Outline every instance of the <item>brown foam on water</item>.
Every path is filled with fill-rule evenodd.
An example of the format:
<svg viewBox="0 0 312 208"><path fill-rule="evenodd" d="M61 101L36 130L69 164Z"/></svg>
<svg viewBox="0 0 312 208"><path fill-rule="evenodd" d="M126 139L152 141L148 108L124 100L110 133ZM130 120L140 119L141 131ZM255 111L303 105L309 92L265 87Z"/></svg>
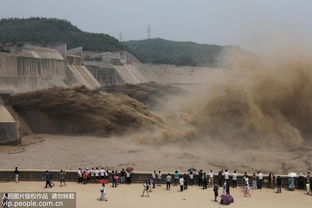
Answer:
<svg viewBox="0 0 312 208"><path fill-rule="evenodd" d="M194 95L193 99L183 100L183 107L179 108L164 119L167 125L157 131L150 133L148 141L160 143L190 141L201 144L206 141L210 142L215 141L225 142L228 144L240 146L244 145L251 146L266 145L295 147L309 140L312 130L312 77L312 58L305 53L295 53L291 54L281 53L277 56L265 57L259 57L248 54L234 54L224 54L223 61L224 70L218 74L207 77L207 86L203 92ZM140 142L145 142L146 137L141 135Z"/></svg>
<svg viewBox="0 0 312 208"><path fill-rule="evenodd" d="M142 127L156 126L161 124L161 119L151 113L142 103L123 95L114 95L96 90L90 90L85 87L66 88L57 87L48 89L18 94L13 97L13 107L29 125L35 133L66 134L89 134L101 136L105 136L113 134L121 134L130 131L136 130Z"/></svg>

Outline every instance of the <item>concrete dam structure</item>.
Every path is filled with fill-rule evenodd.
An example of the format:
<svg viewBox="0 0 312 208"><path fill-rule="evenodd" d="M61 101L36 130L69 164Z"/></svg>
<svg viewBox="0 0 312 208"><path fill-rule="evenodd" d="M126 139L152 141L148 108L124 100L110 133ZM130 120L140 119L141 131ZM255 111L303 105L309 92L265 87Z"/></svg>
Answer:
<svg viewBox="0 0 312 208"><path fill-rule="evenodd" d="M122 66L115 66L115 68L117 72L124 81L126 83L132 84L136 84L148 82L151 80L147 80L135 66L136 65L130 64L125 64Z"/></svg>
<svg viewBox="0 0 312 208"><path fill-rule="evenodd" d="M0 145L14 145L19 143L20 142L19 127L18 123L12 116L4 105L3 101L2 100L0 96Z"/></svg>
<svg viewBox="0 0 312 208"><path fill-rule="evenodd" d="M184 88L193 85L200 84L202 78L209 71L207 67L179 67L172 65L165 65L145 64L141 63L132 55L127 52L109 52L97 53L86 52L86 56L81 47L67 50L66 45L56 48L46 48L28 45L22 46L14 46L6 47L0 46L0 86L2 90L10 90L14 93L30 91L49 88L56 86L67 87L83 85L91 89L95 89L101 86L127 84L137 84L149 82L156 82L161 84L178 85ZM28 131L31 135L31 130L26 123L14 110L8 101L1 109L0 127L1 131L0 144L18 143L19 139L19 128L21 128L23 134Z"/></svg>
<svg viewBox="0 0 312 208"><path fill-rule="evenodd" d="M66 77L65 68L66 67L64 58L62 56L57 50L53 49L44 48L31 46L25 46L21 47L15 46L17 47L11 47L6 51L0 52L0 85L2 89L8 88L17 91L30 90L42 87L48 87L52 83L61 86L65 86L63 81Z"/></svg>
<svg viewBox="0 0 312 208"><path fill-rule="evenodd" d="M24 46L1 47L0 56L0 83L1 89L6 89L18 92L47 88L55 86L59 86L64 87L76 85L84 85L90 88L98 88L100 85L87 69L81 65L81 56L73 55L70 49L67 54L66 47L63 54L57 49L38 47L36 46L26 45Z"/></svg>
<svg viewBox="0 0 312 208"><path fill-rule="evenodd" d="M213 71L214 69L207 67L180 66L161 64L148 64L140 63L134 56L127 52L107 52L99 53L87 51L83 52L84 64L87 68L102 86L107 86L125 84L136 84L148 82L156 82L161 84L176 85L188 89L195 85L204 84L206 75Z"/></svg>

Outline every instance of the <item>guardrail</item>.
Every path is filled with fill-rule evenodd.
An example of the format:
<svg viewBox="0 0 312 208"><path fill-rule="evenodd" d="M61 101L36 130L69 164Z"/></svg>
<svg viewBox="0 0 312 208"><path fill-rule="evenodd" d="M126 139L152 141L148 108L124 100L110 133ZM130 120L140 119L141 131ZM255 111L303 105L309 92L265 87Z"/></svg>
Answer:
<svg viewBox="0 0 312 208"><path fill-rule="evenodd" d="M45 170L19 170L19 181L44 181ZM131 181L134 183L142 183L146 180L151 177L152 173L153 172L133 172L131 175ZM5 181L14 181L15 177L14 170L0 170L0 181L4 182ZM68 170L68 171L65 170L66 173L65 180L68 181L74 182L78 180L77 173L77 171ZM49 170L49 171L52 175L54 181L58 181L59 179L59 170ZM281 175L282 181L282 185L283 187L287 187L288 183L288 176L284 175ZM269 185L268 175L264 175L263 183L263 187L268 187ZM238 185L243 185L243 175L238 175L237 181ZM163 172L162 174L162 178L161 183L165 184L165 178L168 173L169 172ZM214 178L214 182L219 184L219 179L217 175ZM194 180L196 185L198 180L198 175L194 175ZM295 186L298 187L298 177L295 177ZM111 179L111 175L109 175L109 182ZM175 174L173 173L169 173L173 176ZM230 179L231 184L232 184L231 180L231 176ZM251 184L251 179L250 181L250 186ZM251 176L250 174L249 177Z"/></svg>

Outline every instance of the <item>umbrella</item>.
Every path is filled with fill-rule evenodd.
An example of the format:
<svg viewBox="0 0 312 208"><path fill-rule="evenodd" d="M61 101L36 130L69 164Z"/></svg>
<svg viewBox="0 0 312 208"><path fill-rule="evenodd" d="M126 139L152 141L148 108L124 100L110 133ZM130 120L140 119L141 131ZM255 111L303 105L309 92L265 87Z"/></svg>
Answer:
<svg viewBox="0 0 312 208"><path fill-rule="evenodd" d="M134 170L135 169L131 167L127 167L126 170L128 172L130 172Z"/></svg>
<svg viewBox="0 0 312 208"><path fill-rule="evenodd" d="M193 172L197 170L196 168L191 168L187 170L190 172L192 171Z"/></svg>
<svg viewBox="0 0 312 208"><path fill-rule="evenodd" d="M296 173L292 172L293 173L289 173L288 176L289 177L296 177L298 175Z"/></svg>
<svg viewBox="0 0 312 208"><path fill-rule="evenodd" d="M100 179L102 180L98 180L98 182L104 184L108 184L110 182L106 179Z"/></svg>

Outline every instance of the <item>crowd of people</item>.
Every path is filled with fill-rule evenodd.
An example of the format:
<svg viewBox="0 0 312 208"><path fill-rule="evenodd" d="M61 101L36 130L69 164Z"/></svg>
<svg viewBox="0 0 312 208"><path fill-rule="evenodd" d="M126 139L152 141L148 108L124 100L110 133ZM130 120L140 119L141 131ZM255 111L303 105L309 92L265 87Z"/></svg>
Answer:
<svg viewBox="0 0 312 208"><path fill-rule="evenodd" d="M193 168L186 173L180 173L176 171L172 174L168 173L164 174L160 171L155 171L148 177L146 179L143 185L143 191L141 195L143 197L145 196L150 197L149 193L158 186L161 186L162 182L166 184L166 190L170 190L172 186L179 186L179 191L182 192L187 190L189 185L196 185L204 190L211 186L216 200L214 201L218 201L219 192L219 188L222 187L221 203L224 196L230 196L230 188L237 188L239 175L235 170L231 173L227 170L222 170L216 173L211 170L205 173L202 169L198 171ZM133 169L129 168L118 171L116 170L109 171L102 168L95 167L97 168L85 169L79 168L77 171L77 182L81 184L96 183L102 184L100 192L101 192L100 200L107 200L105 184L111 183L113 188L116 188L119 183L131 184L132 173ZM264 179L264 174L260 171L249 175L245 172L242 179L243 191L245 197L251 197L250 189L262 189L265 183L267 188L276 189L276 193L281 193L282 191L282 179L280 175L275 176L272 172ZM296 176L298 189L305 190L307 194L311 195L312 179L310 172L306 175L300 174ZM52 174L47 170L44 176L46 182L45 184L45 188L51 188L55 185L52 181ZM60 187L66 186L65 177L66 179L66 172L60 169L59 176ZM295 177L288 176L288 190L295 190ZM15 175L15 182L18 182L19 176L19 171L16 166L14 173Z"/></svg>
<svg viewBox="0 0 312 208"><path fill-rule="evenodd" d="M118 182L119 183L123 183L130 184L131 182L131 171L123 169L119 172L116 170L112 170L110 173L109 171L104 169L105 168L100 168L96 167L96 168L82 170L84 169L80 168L79 168L77 172L78 183L86 184L89 183L97 183L101 180L111 180L112 184L112 187L117 187Z"/></svg>

